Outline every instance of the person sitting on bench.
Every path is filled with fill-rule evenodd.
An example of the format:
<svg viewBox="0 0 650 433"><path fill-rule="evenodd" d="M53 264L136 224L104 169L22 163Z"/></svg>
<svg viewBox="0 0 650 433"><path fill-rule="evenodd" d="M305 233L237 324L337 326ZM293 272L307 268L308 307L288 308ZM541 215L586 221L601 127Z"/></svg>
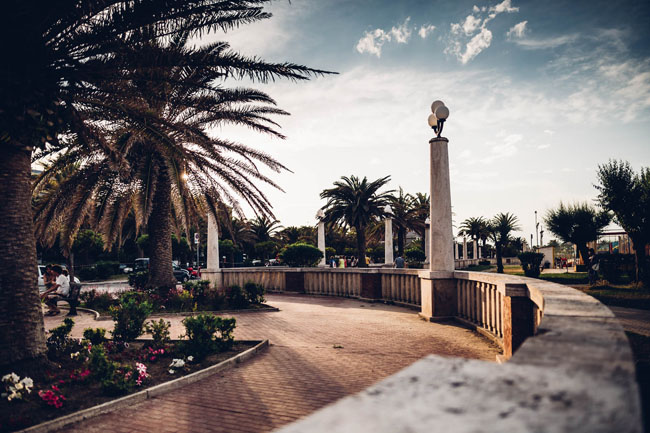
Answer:
<svg viewBox="0 0 650 433"><path fill-rule="evenodd" d="M49 310L45 315L52 316L60 314L60 311L57 306L57 303L59 299L67 297L70 291L70 286L68 278L63 273L63 269L58 265L52 266L52 270L56 278L55 283L41 295L41 300L44 300Z"/></svg>

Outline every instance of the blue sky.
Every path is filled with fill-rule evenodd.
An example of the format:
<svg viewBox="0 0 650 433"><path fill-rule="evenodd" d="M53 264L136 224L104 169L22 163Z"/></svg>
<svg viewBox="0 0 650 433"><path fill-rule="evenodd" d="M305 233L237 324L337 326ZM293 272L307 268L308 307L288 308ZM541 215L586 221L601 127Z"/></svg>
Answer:
<svg viewBox="0 0 650 433"><path fill-rule="evenodd" d="M271 139L243 129L222 128L214 132L265 150L294 171L274 176L285 192L265 189L283 226L315 223L314 214L323 203L318 194L343 175L367 176L372 179L391 174L391 188L403 187L407 192L428 192L428 141L433 135L426 122L432 100L443 99L451 112L443 134L450 139L451 189L456 224L470 216L492 216L499 211L517 214L524 228L516 234L529 239L534 230L534 210L541 215L561 202L594 200L597 165L611 158L629 160L636 169L650 165L650 25L650 3L642 2L568 1L386 1L296 0L275 2L270 6L273 18L224 34L206 36L229 41L235 50L275 61L289 61L340 73L304 83L278 82L255 86L270 93L291 116L280 120L286 140Z"/></svg>

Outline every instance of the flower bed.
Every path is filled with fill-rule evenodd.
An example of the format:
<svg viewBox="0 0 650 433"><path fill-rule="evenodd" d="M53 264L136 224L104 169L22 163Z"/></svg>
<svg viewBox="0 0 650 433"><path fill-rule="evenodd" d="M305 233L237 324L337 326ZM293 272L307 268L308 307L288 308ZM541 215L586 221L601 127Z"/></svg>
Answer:
<svg viewBox="0 0 650 433"><path fill-rule="evenodd" d="M135 313L142 305L123 309L122 314L117 318L112 340L106 339L104 329L86 329L82 340L72 339L69 335L75 323L67 317L63 324L51 330L47 341L49 366L41 372L10 372L2 376L2 401L0 405L0 431L13 431L46 421L166 382L221 362L252 347L255 342L235 342L232 335L235 327L235 319L226 319L206 314L186 318L183 322L186 328L186 337L182 340L169 340L169 323L162 320L146 323L146 329L152 336L152 340L135 340L145 329L144 322Z"/></svg>

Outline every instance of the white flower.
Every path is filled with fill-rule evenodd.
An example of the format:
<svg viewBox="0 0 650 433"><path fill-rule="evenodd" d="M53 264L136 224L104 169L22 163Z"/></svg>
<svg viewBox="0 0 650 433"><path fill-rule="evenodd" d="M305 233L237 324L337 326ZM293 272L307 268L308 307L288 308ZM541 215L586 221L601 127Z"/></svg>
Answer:
<svg viewBox="0 0 650 433"><path fill-rule="evenodd" d="M19 382L15 384L15 388L16 390L20 390L23 389L24 386L22 382Z"/></svg>
<svg viewBox="0 0 650 433"><path fill-rule="evenodd" d="M185 364L184 360L180 359L173 359L170 365L170 367L177 368L181 368L185 366Z"/></svg>
<svg viewBox="0 0 650 433"><path fill-rule="evenodd" d="M24 377L20 382L24 387L25 390L30 394L33 386L33 381L31 378L27 377Z"/></svg>
<svg viewBox="0 0 650 433"><path fill-rule="evenodd" d="M77 358L80 354L80 352L74 352L76 353L71 353L70 355L71 359L73 359Z"/></svg>
<svg viewBox="0 0 650 433"><path fill-rule="evenodd" d="M171 374L174 374L175 372L175 370L171 369L167 371Z"/></svg>
<svg viewBox="0 0 650 433"><path fill-rule="evenodd" d="M15 383L19 381L20 379L20 377L16 374L12 372L12 373L3 376L2 381L5 382L10 381L13 383Z"/></svg>
<svg viewBox="0 0 650 433"><path fill-rule="evenodd" d="M188 362L193 362L193 358L194 360L193 356L188 356L187 359Z"/></svg>

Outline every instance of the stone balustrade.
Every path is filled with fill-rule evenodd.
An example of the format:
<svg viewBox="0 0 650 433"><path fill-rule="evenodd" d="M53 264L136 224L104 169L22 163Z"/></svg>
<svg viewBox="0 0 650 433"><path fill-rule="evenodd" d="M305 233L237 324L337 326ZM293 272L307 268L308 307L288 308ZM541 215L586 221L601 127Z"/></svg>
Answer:
<svg viewBox="0 0 650 433"><path fill-rule="evenodd" d="M268 290L296 291L310 294L353 297L389 301L417 307L423 301L424 287L419 277L433 279L433 292L438 287L450 292L441 297L427 295L426 302L447 304L428 309L432 312L445 311L443 320L454 319L473 327L491 338L503 348L502 364L463 359L446 358L431 355L360 393L346 398L282 429L282 433L378 432L385 433L400 431L419 432L606 432L615 431L641 433L642 429L640 401L632 353L623 329L609 309L594 298L568 287L536 279L489 273L457 271L439 277L446 283L437 286L431 273L406 269L257 268L221 270L224 284L241 284L251 280L261 284Z"/></svg>

